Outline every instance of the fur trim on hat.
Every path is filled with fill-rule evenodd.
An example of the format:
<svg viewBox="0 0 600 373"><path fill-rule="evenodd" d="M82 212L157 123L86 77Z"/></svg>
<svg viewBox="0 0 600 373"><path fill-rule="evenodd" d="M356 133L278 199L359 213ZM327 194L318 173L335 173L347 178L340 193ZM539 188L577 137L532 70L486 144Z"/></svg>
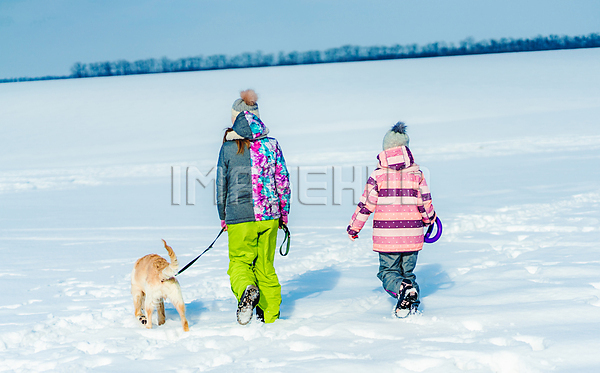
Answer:
<svg viewBox="0 0 600 373"><path fill-rule="evenodd" d="M406 132L406 126L404 122L398 122L385 134L383 141L383 150L387 150L392 148L409 145L409 138Z"/></svg>

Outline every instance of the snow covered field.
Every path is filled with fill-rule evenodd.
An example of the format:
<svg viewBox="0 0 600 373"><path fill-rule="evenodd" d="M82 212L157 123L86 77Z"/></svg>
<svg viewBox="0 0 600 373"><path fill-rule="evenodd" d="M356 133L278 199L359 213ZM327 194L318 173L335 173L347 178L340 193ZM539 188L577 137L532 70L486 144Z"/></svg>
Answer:
<svg viewBox="0 0 600 373"><path fill-rule="evenodd" d="M8 84L0 84L0 254L3 259L0 268L0 371L30 372L235 371L300 372L597 372L600 368L600 116L600 49L186 73ZM130 271L136 259L151 252L166 256L160 238L171 244L183 265L200 253L220 231L211 189L193 180L186 196L185 169L208 176L216 161L224 128L229 124L230 106L239 91L250 86L258 92L262 119L280 142L294 178L294 198L290 220L293 238L290 256L275 258L283 292L282 319L273 324L240 326L235 321L236 303L228 285L226 237L180 277L191 332L183 333L175 307L167 303L167 324L147 331L135 320L129 289ZM350 242L344 230L354 209L351 191L344 191L342 204L333 204L333 166L341 167L349 181L351 170L374 166L386 130L397 120L407 122L415 160L428 170L434 205L446 226L442 239L421 251L416 273L422 290L422 314L403 321L391 316L394 300L384 292L376 275L379 258L370 249L370 230L365 230L356 242Z"/></svg>

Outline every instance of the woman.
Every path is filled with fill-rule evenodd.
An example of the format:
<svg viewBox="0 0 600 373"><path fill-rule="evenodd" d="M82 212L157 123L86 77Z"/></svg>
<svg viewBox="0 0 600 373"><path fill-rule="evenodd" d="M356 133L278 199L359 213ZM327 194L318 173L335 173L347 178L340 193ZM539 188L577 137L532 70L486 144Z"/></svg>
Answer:
<svg viewBox="0 0 600 373"><path fill-rule="evenodd" d="M281 223L287 224L290 199L290 189L289 176L281 149L276 139L267 136L269 129L260 121L256 93L252 90L242 91L232 107L232 127L226 130L219 156L217 172L217 205L222 227L228 231L229 249L229 273L232 290L238 301L237 319L240 324L244 325L250 322L255 306L257 310L257 318L267 323L271 323L278 319L281 300L281 288L273 265L276 246L277 230Z"/></svg>

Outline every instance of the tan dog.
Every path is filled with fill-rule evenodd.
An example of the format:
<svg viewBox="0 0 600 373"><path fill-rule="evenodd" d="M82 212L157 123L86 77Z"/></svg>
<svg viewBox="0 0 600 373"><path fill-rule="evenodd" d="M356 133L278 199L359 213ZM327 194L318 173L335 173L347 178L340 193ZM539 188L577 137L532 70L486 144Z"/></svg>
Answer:
<svg viewBox="0 0 600 373"><path fill-rule="evenodd" d="M189 331L188 322L185 316L185 305L183 300L179 283L175 278L178 268L178 263L176 255L170 246L163 240L164 245L169 254L171 261L170 265L167 260L156 254L150 254L138 259L134 266L131 277L131 290L135 311L135 315L142 324L145 324L148 329L152 329L152 313L155 307L158 313L158 325L165 324L165 316L164 299L167 298L171 301L179 313L184 331ZM142 314L142 305L146 314Z"/></svg>

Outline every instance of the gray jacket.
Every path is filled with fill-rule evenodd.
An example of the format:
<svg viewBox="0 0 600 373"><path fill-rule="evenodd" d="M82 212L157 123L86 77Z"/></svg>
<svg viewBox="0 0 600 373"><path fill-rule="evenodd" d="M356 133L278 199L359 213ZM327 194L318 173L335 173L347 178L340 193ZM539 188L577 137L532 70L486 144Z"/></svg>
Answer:
<svg viewBox="0 0 600 373"><path fill-rule="evenodd" d="M245 222L278 219L284 215L288 215L291 193L289 181L289 175L281 149L276 139L267 136L268 129L257 116L249 112L242 112L237 117L233 126L233 132L229 133L221 148L217 168L217 205L220 219L229 224L235 224ZM251 141L251 146L239 154L236 139L247 139Z"/></svg>

